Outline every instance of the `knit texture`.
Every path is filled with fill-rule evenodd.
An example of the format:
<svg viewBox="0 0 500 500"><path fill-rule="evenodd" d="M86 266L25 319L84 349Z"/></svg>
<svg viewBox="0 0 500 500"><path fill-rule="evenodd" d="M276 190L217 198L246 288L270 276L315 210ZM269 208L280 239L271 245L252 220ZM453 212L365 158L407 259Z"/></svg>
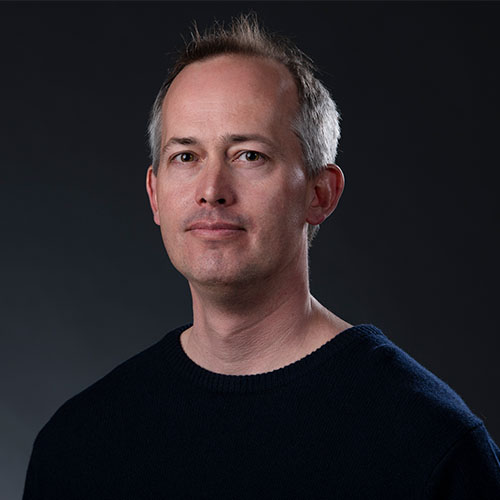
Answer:
<svg viewBox="0 0 500 500"><path fill-rule="evenodd" d="M169 332L162 340L127 361L61 406L38 434L34 444L25 483L24 500L133 499L197 498L218 499L306 498L311 499L426 499L500 499L500 451L481 421L449 386L423 367L370 324L349 328L304 358L279 369L256 375L225 375L211 372L194 363L181 348L180 335L188 325Z"/></svg>

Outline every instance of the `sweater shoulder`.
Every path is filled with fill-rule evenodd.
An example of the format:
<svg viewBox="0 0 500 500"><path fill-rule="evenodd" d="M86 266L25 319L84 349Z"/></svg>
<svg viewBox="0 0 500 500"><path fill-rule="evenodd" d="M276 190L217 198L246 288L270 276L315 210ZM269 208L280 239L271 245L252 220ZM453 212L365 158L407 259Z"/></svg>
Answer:
<svg viewBox="0 0 500 500"><path fill-rule="evenodd" d="M352 384L342 390L348 404L349 414L355 422L355 426L362 442L370 443L373 449L383 449L397 460L401 460L423 480L427 478L436 465L449 449L469 431L482 423L481 419L474 414L457 392L443 380L426 368L401 348L384 335L379 332L364 338L363 345L350 352L349 361L352 372L351 376Z"/></svg>
<svg viewBox="0 0 500 500"><path fill-rule="evenodd" d="M41 429L37 437L38 441L58 435L62 432L76 432L98 422L104 422L109 418L115 417L124 408L137 404L139 398L148 396L153 392L160 382L160 368L164 368L163 364L162 349L164 337L163 338L118 365L96 381L64 402ZM166 335L174 334L178 329L170 332Z"/></svg>
<svg viewBox="0 0 500 500"><path fill-rule="evenodd" d="M421 364L405 351L384 336L386 340L377 342L373 345L369 359L370 369L367 370L366 376L377 378L378 393L380 398L379 406L384 407L392 414L393 418L401 421L405 419L422 432L431 431L437 435L448 436L451 443L465 432L482 423L481 419L474 414L459 394L442 379Z"/></svg>

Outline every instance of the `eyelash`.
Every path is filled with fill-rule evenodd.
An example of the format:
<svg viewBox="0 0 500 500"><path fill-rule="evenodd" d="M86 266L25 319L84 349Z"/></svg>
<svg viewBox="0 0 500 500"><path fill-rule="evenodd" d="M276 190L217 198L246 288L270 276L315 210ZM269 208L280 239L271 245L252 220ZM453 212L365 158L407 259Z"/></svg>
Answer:
<svg viewBox="0 0 500 500"><path fill-rule="evenodd" d="M254 150L244 150L237 155L235 159L238 160L244 155L250 153L255 153L259 158L253 161L247 161L247 163L256 163L260 161L258 160L268 161L269 157L262 153ZM188 161L184 162L177 159L183 155L190 155L194 158L196 158L196 154L188 151L184 151L176 154L172 157L170 161L173 162L177 161L180 163L192 163L192 161Z"/></svg>

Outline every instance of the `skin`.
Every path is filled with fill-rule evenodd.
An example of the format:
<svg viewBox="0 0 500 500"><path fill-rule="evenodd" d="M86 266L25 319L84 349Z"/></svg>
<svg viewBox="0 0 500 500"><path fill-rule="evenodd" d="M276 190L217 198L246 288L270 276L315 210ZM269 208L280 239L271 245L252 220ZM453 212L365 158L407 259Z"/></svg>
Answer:
<svg viewBox="0 0 500 500"><path fill-rule="evenodd" d="M148 168L146 185L155 223L159 225L166 250L173 264L188 280L193 301L193 326L181 334L181 344L187 355L197 364L215 373L244 375L269 372L301 359L350 326L321 305L309 292L307 256L307 223L320 224L335 210L344 186L344 177L338 165L327 165L315 179L308 179L304 168L300 142L290 126L298 110L298 93L293 78L286 67L274 61L241 55L222 55L189 65L175 78L164 100L162 114L162 154L157 176Z"/></svg>

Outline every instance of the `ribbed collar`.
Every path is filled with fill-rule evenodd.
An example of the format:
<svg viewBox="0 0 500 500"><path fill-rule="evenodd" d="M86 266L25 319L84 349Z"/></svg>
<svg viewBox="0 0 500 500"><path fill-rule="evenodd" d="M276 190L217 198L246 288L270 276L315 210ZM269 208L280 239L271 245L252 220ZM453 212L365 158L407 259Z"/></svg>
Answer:
<svg viewBox="0 0 500 500"><path fill-rule="evenodd" d="M163 361L168 363L168 368L175 371L197 385L216 392L237 392L241 393L266 391L276 387L285 385L292 380L305 374L332 357L340 351L361 341L368 336L378 336L388 340L381 331L373 325L365 324L354 326L340 333L308 355L290 364L272 371L259 374L247 375L230 375L213 372L201 367L188 357L182 347L180 339L181 333L192 325L188 324L167 333L159 344L161 348Z"/></svg>

